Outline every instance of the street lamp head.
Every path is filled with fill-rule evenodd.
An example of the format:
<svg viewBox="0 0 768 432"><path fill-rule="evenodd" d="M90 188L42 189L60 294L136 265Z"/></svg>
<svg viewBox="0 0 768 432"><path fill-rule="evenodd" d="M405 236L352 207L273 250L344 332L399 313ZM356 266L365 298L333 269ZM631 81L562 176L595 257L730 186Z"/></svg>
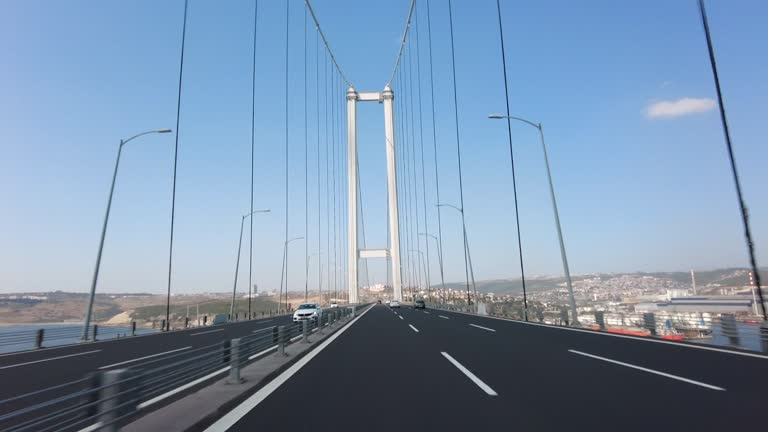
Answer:
<svg viewBox="0 0 768 432"><path fill-rule="evenodd" d="M160 129L155 132L157 133L171 133L172 131L172 129L167 128L165 129Z"/></svg>
<svg viewBox="0 0 768 432"><path fill-rule="evenodd" d="M500 114L491 114L487 116L489 117L487 118L492 119L503 119L506 117Z"/></svg>

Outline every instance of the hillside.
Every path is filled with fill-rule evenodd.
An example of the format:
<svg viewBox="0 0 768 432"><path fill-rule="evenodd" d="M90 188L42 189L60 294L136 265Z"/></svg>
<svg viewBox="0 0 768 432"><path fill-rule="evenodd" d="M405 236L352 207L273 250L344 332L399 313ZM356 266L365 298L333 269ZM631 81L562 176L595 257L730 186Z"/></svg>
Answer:
<svg viewBox="0 0 768 432"><path fill-rule="evenodd" d="M748 285L748 268L729 268L723 269L695 272L696 276L697 287L702 288L709 286L736 287ZM597 277L604 280L626 276L649 276L660 280L691 286L690 272L661 272L601 273L585 275L571 275L574 282L586 279L591 279ZM484 293L493 293L499 295L511 294L517 295L522 293L522 282L520 278L504 279L476 281L477 291ZM545 276L534 276L526 279L526 291L531 292L537 292L553 290L565 284L565 277ZM466 282L460 283L446 283L446 289L466 290ZM764 268L759 271L763 285L768 284L768 269ZM440 284L432 285L433 289L440 288Z"/></svg>

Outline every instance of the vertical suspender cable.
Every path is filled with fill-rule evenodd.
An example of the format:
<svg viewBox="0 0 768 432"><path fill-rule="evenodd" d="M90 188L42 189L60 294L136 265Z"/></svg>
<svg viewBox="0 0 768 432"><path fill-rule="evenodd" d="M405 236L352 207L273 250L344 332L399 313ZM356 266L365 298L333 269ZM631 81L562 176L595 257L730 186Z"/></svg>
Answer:
<svg viewBox="0 0 768 432"><path fill-rule="evenodd" d="M307 101L308 97L307 82L308 77L307 64L307 11L305 7L304 12L304 148L305 170L304 174L305 180L305 187L304 191L305 199L305 242L305 294L304 301L308 302L309 256L309 233L308 235L309 217L308 206L309 200L308 193L308 105Z"/></svg>
<svg viewBox="0 0 768 432"><path fill-rule="evenodd" d="M421 156L421 170L422 198L424 222L424 232L429 234L428 223L426 185L426 174L424 153L423 120L422 103L421 82L420 65L421 61L420 56L418 14L418 8L414 12L415 25L416 47L417 84L418 96L419 126L419 144ZM426 258L425 273L427 289L427 298L429 299L431 295L430 266L429 241L429 237L424 235L425 245L425 254ZM417 242L420 237L417 232Z"/></svg>
<svg viewBox="0 0 768 432"><path fill-rule="evenodd" d="M406 196L405 206L406 212L406 254L409 265L410 290L410 295L412 301L413 299L413 286L418 283L415 277L412 248L412 226L413 222L411 217L412 209L412 194L410 176L409 150L411 144L410 139L409 104L408 89L410 84L407 80L407 73L408 63L406 60L402 66L407 69L402 70L403 90L403 107L404 111L403 120L404 124L403 135L404 152L402 157L404 172L404 185Z"/></svg>
<svg viewBox="0 0 768 432"><path fill-rule="evenodd" d="M460 139L459 130L459 122L457 96L456 72L455 63L455 50L453 26L452 13L452 1L448 0L450 32L453 88L456 133L459 183L460 195L460 205L464 246L465 271L467 300L469 306L472 302L470 296L469 276L467 250L465 214L463 188Z"/></svg>
<svg viewBox="0 0 768 432"><path fill-rule="evenodd" d="M326 179L326 251L327 265L326 269L327 279L327 286L330 304L331 292L331 283L332 271L331 266L330 243L331 239L330 218L330 163L328 121L328 72L329 68L328 59L328 53L326 49L325 55L324 78L324 84L325 90L324 95L325 113L325 139Z"/></svg>
<svg viewBox="0 0 768 432"><path fill-rule="evenodd" d="M766 311L762 290L759 271L755 255L754 248L748 216L748 209L744 200L734 155L721 89L717 67L704 2L704 0L699 0L699 8L705 33L711 67L716 88L718 100L718 105L732 173L739 203L747 246L756 289L759 296L760 306L764 321L768 323L768 315Z"/></svg>
<svg viewBox="0 0 768 432"><path fill-rule="evenodd" d="M288 241L289 219L289 205L288 201L289 191L289 129L288 123L289 115L289 103L288 99L289 95L288 87L289 63L289 25L290 1L286 1L285 39L285 130L285 241L284 247L285 275L285 305L287 311L288 305Z"/></svg>
<svg viewBox="0 0 768 432"><path fill-rule="evenodd" d="M356 156L356 167L355 167L357 174L356 176L357 180L358 201L360 204L359 206L360 220L362 248L365 249L366 247L366 239L365 226L363 198L362 191L359 166L359 160ZM369 266L368 268L367 260L364 260L364 264L366 275L366 286L370 287ZM355 150L357 153L357 148ZM389 242L388 245L389 248Z"/></svg>
<svg viewBox="0 0 768 432"><path fill-rule="evenodd" d="M338 76L339 86L339 94L337 98L339 105L339 134L341 146L340 147L340 162L341 170L340 195L342 202L340 214L341 219L340 232L340 239L341 251L340 255L342 267L341 277L342 295L348 303L348 280L347 243L345 240L347 237L348 196L345 192L348 188L348 165L343 162L347 159L343 156L348 155L348 148L347 135L344 131L344 120L347 114L346 105L346 93L344 90L341 75Z"/></svg>
<svg viewBox="0 0 768 432"><path fill-rule="evenodd" d="M521 274L521 280L523 292L524 308L524 319L528 322L528 312L527 297L525 279L523 254L518 205L518 198L516 184L516 177L511 126L509 93L505 50L502 21L501 19L500 0L497 0L497 8L499 23L499 31L501 47L504 78L504 83L506 106L506 117L508 129L508 137L510 157L515 213L516 226Z"/></svg>
<svg viewBox="0 0 768 432"><path fill-rule="evenodd" d="M170 297L172 273L173 247L175 220L175 208L176 194L177 172L178 158L179 136L180 112L184 59L185 41L188 5L188 0L185 0L184 10L180 61L178 85L176 123L175 136L174 159L172 197L171 219L170 230L169 253L167 287L166 310L166 326L165 331L169 331L171 327L170 324Z"/></svg>
<svg viewBox="0 0 768 432"><path fill-rule="evenodd" d="M333 157L331 170L332 174L333 198L333 259L334 270L333 277L334 300L338 303L338 272L337 249L337 203L336 199L337 193L336 173L337 169L336 127L336 120L335 97L336 91L334 74L332 74L330 82L331 86L331 97L330 101L331 107L331 134L332 156Z"/></svg>
<svg viewBox="0 0 768 432"><path fill-rule="evenodd" d="M395 130L396 136L400 137L395 139L397 143L396 154L397 161L396 168L399 171L397 176L398 200L398 209L402 208L400 205L401 201L403 210L406 204L404 185L404 176L402 160L402 151L404 144L403 136L402 105L402 95L401 73L398 67L396 71L396 79L394 83L396 87L395 92L395 103L396 107L395 114L395 119L398 124ZM404 283L407 292L409 283L408 261L404 251L407 249L407 235L402 235L407 233L405 215L404 211L398 211L399 219L399 223L403 228L401 236L400 248L401 264L401 269L395 269L401 273L401 279Z"/></svg>
<svg viewBox="0 0 768 432"><path fill-rule="evenodd" d="M401 115L401 91L399 71L397 71L397 79L394 83L396 88L393 96L394 100L393 105L393 120L396 124L395 129L395 137L396 144L395 149L396 171L398 171L396 188L398 192L397 194L396 205L398 209L398 226L401 228L399 232L400 238L399 244L400 264L397 268L392 267L392 271L398 273L401 283L401 299L402 301L403 287L407 290L407 275L406 268L407 260L405 260L403 235L404 223L404 212L401 211L404 201L404 194L402 186L402 167L398 159L401 153L401 148L403 144L401 128L402 124Z"/></svg>
<svg viewBox="0 0 768 432"><path fill-rule="evenodd" d="M317 253L318 271L318 290L320 303L322 306L322 271L321 248L321 177L320 154L320 98L319 59L319 29L316 33L316 53L315 57L316 69L316 130L317 138L316 142L317 164L317 227L318 231L317 235L318 243Z"/></svg>
<svg viewBox="0 0 768 432"><path fill-rule="evenodd" d="M253 256L253 234L254 178L255 139L255 95L256 61L257 24L258 12L258 0L256 0L254 6L254 22L253 45L252 70L252 99L251 122L251 161L250 200L250 225L249 264L249 286L248 309L248 319L252 319L252 291L253 285L252 278Z"/></svg>
<svg viewBox="0 0 768 432"><path fill-rule="evenodd" d="M410 152L411 156L410 160L411 164L414 203L415 229L413 233L413 239L415 244L416 270L418 285L419 290L423 289L422 281L422 263L420 251L420 243L418 233L420 231L419 208L419 194L417 182L416 148L414 107L413 86L413 64L412 57L411 38L408 39L408 66L409 100L411 123L411 141Z"/></svg>
<svg viewBox="0 0 768 432"><path fill-rule="evenodd" d="M429 59L430 79L431 102L432 122L432 126L434 153L435 176L436 194L436 199L437 203L441 203L440 198L438 155L436 137L435 99L434 88L434 76L432 50L431 25L431 21L429 5L429 0L426 0L428 32ZM441 286L443 293L443 300L445 303L447 293L445 285L443 261L442 229L441 212L441 207L437 206L438 224L438 241L441 282Z"/></svg>
<svg viewBox="0 0 768 432"><path fill-rule="evenodd" d="M401 160L402 178L401 187L403 191L403 206L404 210L403 215L405 229L403 253L406 265L406 274L408 282L408 290L411 294L413 285L412 272L412 263L409 257L410 251L410 232L409 203L410 199L407 164L406 165L407 155L407 105L404 99L406 95L406 82L404 78L405 73L399 69L397 70L400 75L401 86L401 109L402 113L401 120Z"/></svg>

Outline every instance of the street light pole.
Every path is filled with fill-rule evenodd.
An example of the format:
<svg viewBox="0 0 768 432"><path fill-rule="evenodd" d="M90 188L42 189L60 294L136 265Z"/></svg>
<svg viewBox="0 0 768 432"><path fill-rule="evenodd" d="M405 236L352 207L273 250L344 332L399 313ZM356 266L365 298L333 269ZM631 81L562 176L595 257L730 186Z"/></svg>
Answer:
<svg viewBox="0 0 768 432"><path fill-rule="evenodd" d="M281 291L279 295L278 304L278 311L280 311L282 304L282 294L283 282L285 282L285 287L286 309L287 311L288 301L288 255L288 247L289 243L296 240L301 240L305 237L295 237L284 242L283 266L282 270L285 272L281 276L281 285L280 287Z"/></svg>
<svg viewBox="0 0 768 432"><path fill-rule="evenodd" d="M443 261L442 254L439 247L440 243L438 237L428 233L419 233L417 234L432 238L435 240L437 248L439 262L440 270L441 282L442 292L443 298L445 295L445 284L444 280Z"/></svg>
<svg viewBox="0 0 768 432"><path fill-rule="evenodd" d="M249 217L256 213L266 213L272 211L268 209L266 210L257 210L250 213L242 216L241 221L241 226L238 247L234 280L233 287L233 292L231 304L230 309L230 320L234 319L235 313L234 309L235 307L236 290L238 277L240 258L244 225L245 219ZM249 298L249 306L250 304L250 296ZM250 306L249 308L249 316L250 314ZM247 318L250 319L250 316ZM250 287L249 292L250 294ZM250 279L249 282L250 285Z"/></svg>
<svg viewBox="0 0 768 432"><path fill-rule="evenodd" d="M421 259L421 262L425 269L424 273L425 279L427 285L428 297L429 295L429 290L431 285L428 271L427 267L425 263L425 256L423 252L417 249L415 249L410 251L418 253Z"/></svg>
<svg viewBox="0 0 768 432"><path fill-rule="evenodd" d="M123 146L132 140L141 136L153 133L170 133L171 129L161 129L144 132L136 135L125 140L120 140L109 196L102 228L96 262L92 280L90 293L84 325L82 338L83 342L88 340L88 331L90 324L92 315L96 289L106 232L109 219L120 159Z"/></svg>
<svg viewBox="0 0 768 432"><path fill-rule="evenodd" d="M572 283L562 232L561 226L554 188L548 158L548 154L545 142L542 123L537 124L522 118L512 116L488 115L492 119L501 119L516 120L529 125L537 129L539 133L548 178L548 182L559 243L562 262L567 284L572 318L572 322L575 326L579 323Z"/></svg>
<svg viewBox="0 0 768 432"><path fill-rule="evenodd" d="M451 204L446 204L440 203L435 206L440 207L449 207L454 209L460 213L462 217L463 239L464 245L465 259L467 259L469 255L468 243L467 238L467 232L465 224L464 211L463 209ZM467 275L467 300L468 306L472 304L470 293L469 284L469 272ZM472 273L472 279L473 289L476 293L476 288L474 285L474 279L473 272L468 267L467 271ZM471 261L470 259L468 266L471 267Z"/></svg>

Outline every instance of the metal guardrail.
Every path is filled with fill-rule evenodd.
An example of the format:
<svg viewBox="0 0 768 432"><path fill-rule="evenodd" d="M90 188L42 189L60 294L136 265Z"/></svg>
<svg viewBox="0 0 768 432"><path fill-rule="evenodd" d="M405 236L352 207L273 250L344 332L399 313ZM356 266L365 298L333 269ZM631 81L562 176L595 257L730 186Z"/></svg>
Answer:
<svg viewBox="0 0 768 432"><path fill-rule="evenodd" d="M0 333L0 352L12 352L73 344L82 343L82 326L78 324L67 326L40 326L40 328ZM93 324L88 333L88 341L103 340L113 338L130 337L138 335L159 334L165 326L165 320L162 320L158 326L156 321L151 328L137 326L137 321L131 321L128 325ZM196 322L187 318L182 321L184 327L172 328L171 331L184 330L191 328L208 326L209 316L203 315L201 322ZM262 313L260 317L254 312L251 319L259 319L278 315L271 311ZM247 316L236 314L235 319L227 323L243 322L248 320Z"/></svg>
<svg viewBox="0 0 768 432"><path fill-rule="evenodd" d="M580 313L578 327L613 333L644 337L650 337L715 345L768 353L768 324L745 319L734 314L698 312L611 312L597 311L590 313ZM568 320L568 313L545 313L535 317L529 321L552 325L574 327ZM429 307L437 309L475 314L475 306L438 304L430 302ZM486 310L486 315L516 320L497 312L491 305Z"/></svg>
<svg viewBox="0 0 768 432"><path fill-rule="evenodd" d="M0 401L0 432L21 432L74 431L86 428L103 431L115 431L140 410L150 405L165 393L204 378L212 379L229 370L228 382L234 384L242 382L240 372L243 367L275 349L279 355L284 355L284 347L299 340L309 342L310 335L347 318L351 319L356 313L355 307L342 307L324 310L318 319L265 328L247 336L148 360L126 369L102 371L90 374L82 379L46 388Z"/></svg>
<svg viewBox="0 0 768 432"><path fill-rule="evenodd" d="M0 347L9 352L43 348L47 344L53 346L67 344L68 342L77 343L82 337L82 327L78 326L56 327L46 327L34 329L0 333ZM89 331L89 340L95 340L128 336L135 336L137 332L136 323L132 321L131 325L104 325L94 324ZM151 330L139 328L139 333L143 333Z"/></svg>

